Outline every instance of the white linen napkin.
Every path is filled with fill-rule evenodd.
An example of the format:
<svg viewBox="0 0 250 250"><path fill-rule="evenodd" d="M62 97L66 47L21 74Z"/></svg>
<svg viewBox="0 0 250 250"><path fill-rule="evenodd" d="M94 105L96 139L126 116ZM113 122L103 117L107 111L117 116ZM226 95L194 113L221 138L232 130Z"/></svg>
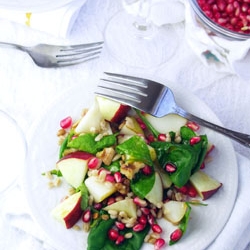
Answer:
<svg viewBox="0 0 250 250"><path fill-rule="evenodd" d="M193 50L204 63L209 66L214 68L214 70L224 72L232 73L237 75L244 80L250 80L250 72L249 68L250 60L250 39L243 41L230 41L226 39L216 36L209 36L205 31L203 27L199 24L195 18L195 15L188 1L185 1L185 16L186 38L189 44Z"/></svg>
<svg viewBox="0 0 250 250"><path fill-rule="evenodd" d="M237 156L239 171L239 185L236 203L229 220L222 231L211 245L206 250L245 250L250 241L250 200L249 191L250 169L250 160L238 154ZM37 250L42 249L51 250L55 250L51 242L40 229L39 226L34 223L29 214L29 210L24 201L26 199L24 198L20 188L16 187L8 197L9 197L6 202L4 208L5 219L8 218L9 226L22 231L27 235L22 243L23 248L18 247L19 250L31 249L27 246L36 245L36 248L31 248ZM8 244L15 244L8 241ZM7 249L17 249L11 247ZM17 209L17 204L19 204Z"/></svg>
<svg viewBox="0 0 250 250"><path fill-rule="evenodd" d="M26 12L22 10L0 9L0 18L3 19L7 19L7 20L22 24L34 29L51 34L58 37L67 37L76 19L81 8L86 1L87 0L75 0L59 8L54 9L46 11L42 11Z"/></svg>

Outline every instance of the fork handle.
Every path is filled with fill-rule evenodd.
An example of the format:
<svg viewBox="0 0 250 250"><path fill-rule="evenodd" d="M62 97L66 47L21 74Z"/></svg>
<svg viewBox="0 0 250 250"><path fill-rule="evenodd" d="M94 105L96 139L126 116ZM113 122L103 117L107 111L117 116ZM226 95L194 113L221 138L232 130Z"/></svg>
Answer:
<svg viewBox="0 0 250 250"><path fill-rule="evenodd" d="M0 46L3 47L11 48L18 49L20 50L25 51L25 47L17 44L12 43L0 42Z"/></svg>
<svg viewBox="0 0 250 250"><path fill-rule="evenodd" d="M220 126L207 121L200 118L185 111L181 109L176 109L176 113L181 116L182 116L187 119L198 123L199 124L203 126L211 129L228 137L232 139L245 146L250 148L250 135L234 131Z"/></svg>

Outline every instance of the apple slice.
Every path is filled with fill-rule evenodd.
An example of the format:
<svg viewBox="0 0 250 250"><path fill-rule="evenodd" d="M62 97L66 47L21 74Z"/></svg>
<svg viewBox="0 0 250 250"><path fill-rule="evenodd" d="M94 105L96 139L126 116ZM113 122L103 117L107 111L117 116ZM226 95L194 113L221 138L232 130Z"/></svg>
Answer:
<svg viewBox="0 0 250 250"><path fill-rule="evenodd" d="M98 203L102 201L106 198L108 197L116 191L115 184L108 181L102 181L97 177L99 176L89 176L85 181L85 185L87 186L89 193L93 196L94 200L94 201Z"/></svg>
<svg viewBox="0 0 250 250"><path fill-rule="evenodd" d="M163 196L163 187L162 183L161 178L158 172L155 172L155 181L153 186L149 193L148 192L145 196L145 198L153 204L157 206L158 204L162 202Z"/></svg>
<svg viewBox="0 0 250 250"><path fill-rule="evenodd" d="M164 202L163 208L163 212L164 218L171 222L171 223L175 224L175 225L179 223L185 214L186 211L188 207L186 203L184 203L186 202L176 201L171 200L165 203Z"/></svg>
<svg viewBox="0 0 250 250"><path fill-rule="evenodd" d="M57 205L51 212L51 214L55 219L64 224L64 226L68 229L74 226L76 223L80 218L82 213L81 206L81 192L78 192L70 196Z"/></svg>
<svg viewBox="0 0 250 250"><path fill-rule="evenodd" d="M175 114L170 114L160 118L155 117L151 115L145 113L144 115L149 122L158 132L166 134L167 133L172 131L175 132L179 132L180 128L185 125L186 125L187 121L187 119Z"/></svg>
<svg viewBox="0 0 250 250"><path fill-rule="evenodd" d="M69 153L69 154L65 156L56 163L57 167L61 172L66 182L75 188L79 187L82 183L85 177L88 170L88 161L93 157L95 157L91 154L86 152L81 151L77 151L75 152Z"/></svg>
<svg viewBox="0 0 250 250"><path fill-rule="evenodd" d="M105 123L105 121L100 111L99 106L96 100L95 100L94 104L93 104L84 116L82 117L77 126L75 129L75 133L77 134L84 133L97 132L101 132L103 125L101 128L101 124ZM108 129L108 124L106 124L107 126L107 131Z"/></svg>
<svg viewBox="0 0 250 250"><path fill-rule="evenodd" d="M134 117L130 117L128 115L120 126L120 134L129 135L143 135L144 137L144 133L141 127L137 121Z"/></svg>
<svg viewBox="0 0 250 250"><path fill-rule="evenodd" d="M133 199L129 198L123 200L121 200L114 203L103 208L103 209L107 211L112 210L118 211L119 212L123 211L131 218L136 218L137 216L137 212L135 202L134 204Z"/></svg>
<svg viewBox="0 0 250 250"><path fill-rule="evenodd" d="M172 184L172 179L171 181L170 177L167 172L160 167L156 165L155 167L157 172L158 172L161 178L163 187L164 189L169 188Z"/></svg>
<svg viewBox="0 0 250 250"><path fill-rule="evenodd" d="M222 183L221 183L210 176L204 172L200 171L195 172L190 178L190 181L192 185L193 185L200 197L204 200L208 199L210 197L218 191L222 185Z"/></svg>
<svg viewBox="0 0 250 250"><path fill-rule="evenodd" d="M130 109L130 106L122 104L100 96L97 96L96 98L99 105L100 111L104 119L110 122L118 123L123 119L125 118L127 114Z"/></svg>

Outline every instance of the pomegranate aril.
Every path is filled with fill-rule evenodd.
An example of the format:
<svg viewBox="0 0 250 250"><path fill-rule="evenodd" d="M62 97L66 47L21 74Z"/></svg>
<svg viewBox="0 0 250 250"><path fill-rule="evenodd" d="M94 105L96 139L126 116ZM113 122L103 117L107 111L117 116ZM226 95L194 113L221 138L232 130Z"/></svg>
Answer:
<svg viewBox="0 0 250 250"><path fill-rule="evenodd" d="M115 172L114 175L115 182L119 183L122 182L122 176L120 172Z"/></svg>
<svg viewBox="0 0 250 250"><path fill-rule="evenodd" d="M105 178L105 181L112 182L110 183L115 183L115 179L113 175L111 174L107 174Z"/></svg>
<svg viewBox="0 0 250 250"><path fill-rule="evenodd" d="M108 232L108 236L110 240L115 241L117 240L119 236L119 232L116 230L112 228L112 230L111 228Z"/></svg>
<svg viewBox="0 0 250 250"><path fill-rule="evenodd" d="M149 215L150 213L150 209L145 207L141 207L140 209L144 215Z"/></svg>
<svg viewBox="0 0 250 250"><path fill-rule="evenodd" d="M170 163L167 163L165 166L165 168L166 172L170 173L174 173L175 172L177 168L174 164Z"/></svg>
<svg viewBox="0 0 250 250"><path fill-rule="evenodd" d="M115 223L116 227L120 230L124 230L125 228L125 224L119 221L116 221Z"/></svg>
<svg viewBox="0 0 250 250"><path fill-rule="evenodd" d="M100 167L102 162L99 158L95 157L91 158L88 162L88 168L91 169L96 169Z"/></svg>
<svg viewBox="0 0 250 250"><path fill-rule="evenodd" d="M170 238L171 241L175 242L179 240L182 236L183 234L182 230L178 228L179 229L177 229L171 233Z"/></svg>
<svg viewBox="0 0 250 250"><path fill-rule="evenodd" d="M158 239L157 238L154 244L154 249L156 250L160 250L165 244L165 240L161 238Z"/></svg>
<svg viewBox="0 0 250 250"><path fill-rule="evenodd" d="M88 209L84 211L82 217L82 221L85 223L89 223L91 220L91 216L92 218L90 209Z"/></svg>
<svg viewBox="0 0 250 250"><path fill-rule="evenodd" d="M149 214L148 217L148 223L151 225L155 224L155 217L151 214Z"/></svg>
<svg viewBox="0 0 250 250"><path fill-rule="evenodd" d="M187 194L191 197L196 197L197 196L197 192L195 188L191 185L189 185Z"/></svg>
<svg viewBox="0 0 250 250"><path fill-rule="evenodd" d="M60 121L60 124L61 128L66 129L70 128L72 124L72 118L69 116L65 118Z"/></svg>
<svg viewBox="0 0 250 250"><path fill-rule="evenodd" d="M148 222L147 217L147 216L143 214L144 215L142 215L138 218L138 222L142 224L146 224Z"/></svg>
<svg viewBox="0 0 250 250"><path fill-rule="evenodd" d="M166 134L159 134L157 139L160 141L164 141L162 142L166 141L166 137L167 138Z"/></svg>
<svg viewBox="0 0 250 250"><path fill-rule="evenodd" d="M145 224L138 223L134 226L133 227L133 231L135 232L139 232L143 230L144 230L145 226Z"/></svg>
<svg viewBox="0 0 250 250"><path fill-rule="evenodd" d="M125 239L126 238L122 235L119 235L115 242L116 245L120 245Z"/></svg>
<svg viewBox="0 0 250 250"><path fill-rule="evenodd" d="M201 137L199 136L195 136L191 138L190 141L190 145L193 145L199 143L201 141Z"/></svg>
<svg viewBox="0 0 250 250"><path fill-rule="evenodd" d="M162 229L158 224L155 224L151 225L151 227L152 231L159 234L162 233Z"/></svg>
<svg viewBox="0 0 250 250"><path fill-rule="evenodd" d="M197 123L192 121L188 121L187 123L187 127L188 127L194 131L198 131L200 128L200 127Z"/></svg>
<svg viewBox="0 0 250 250"><path fill-rule="evenodd" d="M135 197L133 200L134 203L138 206L142 207L146 207L147 205L147 201L139 198L140 197Z"/></svg>
<svg viewBox="0 0 250 250"><path fill-rule="evenodd" d="M142 171L144 175L151 175L152 173L152 168L150 166L146 165L146 166L142 168Z"/></svg>

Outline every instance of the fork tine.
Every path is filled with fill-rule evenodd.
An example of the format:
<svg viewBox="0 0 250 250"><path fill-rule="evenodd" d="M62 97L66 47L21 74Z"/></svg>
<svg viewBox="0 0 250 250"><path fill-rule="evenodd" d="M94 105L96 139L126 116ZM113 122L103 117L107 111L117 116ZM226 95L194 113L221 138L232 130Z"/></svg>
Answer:
<svg viewBox="0 0 250 250"><path fill-rule="evenodd" d="M79 44L67 46L62 46L60 47L60 51L65 51L65 52L74 50L78 50L92 48L101 48L104 42L102 41L100 42L91 43L85 44Z"/></svg>
<svg viewBox="0 0 250 250"><path fill-rule="evenodd" d="M82 53L80 57L78 53L78 56L68 57L57 57L59 58L57 62L58 66L67 66L81 63L86 62L91 60L96 59L98 58L101 52L102 51L99 51L90 53L83 54Z"/></svg>

